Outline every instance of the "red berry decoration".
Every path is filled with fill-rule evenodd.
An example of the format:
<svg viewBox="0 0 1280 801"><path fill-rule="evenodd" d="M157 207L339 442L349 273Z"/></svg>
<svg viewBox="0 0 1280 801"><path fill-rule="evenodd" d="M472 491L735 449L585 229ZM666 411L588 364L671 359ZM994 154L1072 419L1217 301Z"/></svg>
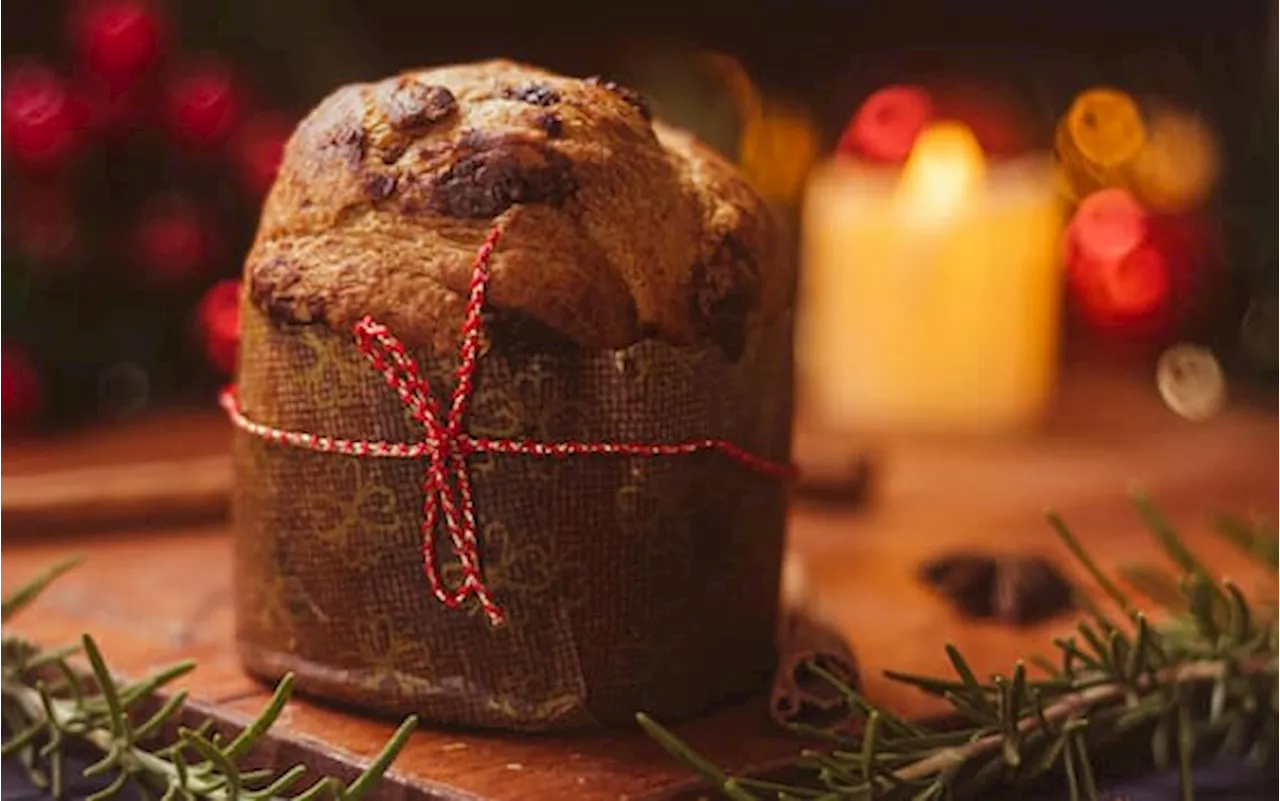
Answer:
<svg viewBox="0 0 1280 801"><path fill-rule="evenodd" d="M274 182L281 160L284 148L293 130L293 122L281 114L263 113L250 118L245 124L237 137L235 151L238 172L242 182L256 200L265 196Z"/></svg>
<svg viewBox="0 0 1280 801"><path fill-rule="evenodd" d="M229 279L214 284L205 294L197 306L197 320L207 359L221 374L230 375L235 371L240 334L240 309L239 305L240 281Z"/></svg>
<svg viewBox="0 0 1280 801"><path fill-rule="evenodd" d="M0 420L6 425L22 426L32 421L39 410L42 392L38 375L23 351L15 346L5 345L0 349Z"/></svg>
<svg viewBox="0 0 1280 801"><path fill-rule="evenodd" d="M60 76L52 70L40 64L26 64L5 75L0 93L0 124L3 128L3 148L6 155L25 168L41 170L60 165L72 152L76 143L76 116L68 89Z"/></svg>
<svg viewBox="0 0 1280 801"><path fill-rule="evenodd" d="M139 0L90 0L76 10L70 18L70 33L75 51L89 70L116 90L132 85L142 73L159 61L164 48L164 23L153 6Z"/></svg>
<svg viewBox="0 0 1280 801"><path fill-rule="evenodd" d="M145 207L135 233L137 257L149 282L162 285L172 285L184 283L202 274L211 262L215 238L211 220L193 200L182 196L164 196L153 200Z"/></svg>
<svg viewBox="0 0 1280 801"><path fill-rule="evenodd" d="M905 160L911 151L917 136L934 117L933 99L925 89L917 86L897 85L879 90L866 99L842 136L838 148L839 152L879 162L899 163Z"/></svg>
<svg viewBox="0 0 1280 801"><path fill-rule="evenodd" d="M242 104L233 76L229 70L217 64L211 64L183 73L167 86L166 112L170 129L177 140L186 145L204 149L217 147L229 137L240 118Z"/></svg>

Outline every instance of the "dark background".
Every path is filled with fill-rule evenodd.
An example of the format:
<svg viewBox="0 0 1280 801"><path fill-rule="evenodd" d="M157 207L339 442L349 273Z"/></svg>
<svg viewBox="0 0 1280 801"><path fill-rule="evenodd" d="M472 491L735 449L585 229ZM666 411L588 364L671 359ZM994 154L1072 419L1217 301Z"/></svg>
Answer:
<svg viewBox="0 0 1280 801"><path fill-rule="evenodd" d="M1231 291L1218 323L1225 363L1231 368L1231 342L1249 298L1275 289L1277 274L1277 4L1252 0L1209 2L942 2L827 0L639 3L575 2L411 2L392 0L177 0L160 4L172 21L169 63L209 52L232 64L258 103L298 117L337 85L376 78L410 67L503 56L575 75L601 74L627 83L639 59L658 50L716 49L736 55L766 94L801 103L813 112L829 147L866 94L888 83L942 77L1001 89L1030 114L1036 145L1051 147L1053 127L1075 93L1090 86L1109 83L1139 96L1158 95L1205 115L1219 132L1227 156L1214 214L1225 244ZM106 251L90 253L91 267L61 275L46 273L7 249L4 265L4 336L30 352L48 387L44 411L55 421L110 416L112 407L134 410L181 397L210 399L220 376L190 350L190 313L206 285L163 297L131 289ZM82 193L76 215L85 231L125 229L147 198L170 183L194 185L231 198L234 176L168 156L144 140L138 148L97 158L110 190ZM61 68L69 63L65 24L75 2L8 3L3 12L3 59L33 56ZM218 265L209 279L235 276L253 235L258 207L237 197L222 204ZM149 374L146 403L135 403L136 386L105 387L102 377L121 364L138 365ZM6 201L22 203L23 193L6 182Z"/></svg>
<svg viewBox="0 0 1280 801"><path fill-rule="evenodd" d="M236 53L250 67L265 66L254 81L279 99L307 108L339 83L380 77L398 69L502 55L572 74L608 72L629 47L644 47L655 40L675 39L736 54L763 85L817 101L841 124L859 97L842 95L841 76L891 71L900 80L899 66L979 66L1013 84L1048 80L1037 68L1071 72L1080 80L1143 78L1189 90L1188 77L1200 78L1203 97L1244 105L1276 122L1276 4L1249 0L1180 4L1147 0L1037 3L822 0L759 0L753 3L689 1L653 4L590 2L406 2L402 0L190 0L172 5L184 46ZM48 34L60 27L64 3L11 4L4 10L4 53L37 52L56 57L59 43ZM1178 76L1153 76L1154 64L1177 65Z"/></svg>

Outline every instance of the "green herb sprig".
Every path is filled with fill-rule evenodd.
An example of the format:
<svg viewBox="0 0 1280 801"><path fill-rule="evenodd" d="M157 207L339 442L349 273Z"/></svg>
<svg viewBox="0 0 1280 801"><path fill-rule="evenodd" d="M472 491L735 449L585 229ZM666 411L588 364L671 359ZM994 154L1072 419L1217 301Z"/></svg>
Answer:
<svg viewBox="0 0 1280 801"><path fill-rule="evenodd" d="M107 799L128 788L165 801L200 799L271 799L357 801L372 791L418 725L415 716L406 719L362 774L348 785L330 776L304 784L306 769L302 764L283 771L241 769L238 763L268 732L290 699L293 675L283 677L262 713L229 741L213 731L212 719L193 730L176 725L187 700L186 690L168 691L172 684L196 667L192 662L180 662L135 682L123 683L114 678L95 640L86 633L78 646L40 651L21 638L6 634L3 639L2 694L0 708L7 734L1 752L20 761L33 784L59 799L67 792L66 771L68 753L78 746L97 753L100 758L83 770L84 777L105 784L91 799ZM73 558L55 565L3 600L2 619L6 623L61 575L81 561ZM79 656L88 661L88 678L69 661ZM139 714L146 701L156 710L147 715Z"/></svg>
<svg viewBox="0 0 1280 801"><path fill-rule="evenodd" d="M816 665L809 668L838 689L862 729L858 737L796 725L797 733L829 742L830 750L803 751L798 763L808 781L791 785L726 774L643 713L636 720L661 746L729 798L737 801L882 799L923 801L1008 794L1054 778L1064 783L1072 799L1097 799L1100 755L1146 750L1156 768L1177 767L1183 801L1194 798L1192 768L1202 757L1228 753L1273 766L1277 755L1277 616L1275 603L1253 601L1231 580L1216 581L1145 495L1133 497L1140 517L1179 572L1173 574L1138 565L1121 573L1129 584L1173 613L1167 622L1154 624L1130 597L1100 569L1060 517L1050 512L1049 521L1061 540L1119 613L1109 615L1082 596L1085 615L1073 635L1053 640L1056 659L1032 658L1041 675L1034 677L1022 661L1009 673L980 681L958 648L945 646L956 677L938 678L888 672L887 677L945 700L961 725L931 731L892 716ZM1213 520L1216 531L1273 572L1277 570L1276 530L1272 524L1253 525L1221 515Z"/></svg>

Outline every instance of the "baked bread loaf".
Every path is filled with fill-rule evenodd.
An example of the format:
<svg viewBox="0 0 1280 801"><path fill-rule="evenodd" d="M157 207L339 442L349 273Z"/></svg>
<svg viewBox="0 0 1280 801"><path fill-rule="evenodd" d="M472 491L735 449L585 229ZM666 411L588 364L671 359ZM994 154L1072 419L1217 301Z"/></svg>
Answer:
<svg viewBox="0 0 1280 801"><path fill-rule="evenodd" d="M492 256L476 381L463 426L470 436L537 442L674 443L717 438L775 463L787 461L790 443L792 267L767 209L734 168L688 135L654 121L643 98L610 82L564 78L530 67L498 61L417 71L336 91L303 121L289 143L245 269L237 418L261 427L369 442L423 443L423 427L355 346L352 329L367 314L404 342L442 405L455 383L459 336L477 251L496 223L505 231ZM767 686L774 666L774 625L786 503L782 483L718 452L542 458L527 453L471 452L466 457L485 583L506 617L492 628L473 598L452 609L432 595L423 566L424 460L358 457L295 447L243 424L235 439L236 599L240 653L249 670L269 679L293 671L300 690L387 713L416 712L433 721L523 730L552 730L628 724L641 709L671 721ZM463 579L443 526L430 533L451 587Z"/></svg>
<svg viewBox="0 0 1280 801"><path fill-rule="evenodd" d="M687 134L655 122L643 97L614 83L566 78L504 60L411 72L374 84L351 85L329 96L301 124L288 146L246 269L252 301L281 321L323 321L343 332L368 313L414 344L451 342L460 324L475 251L496 218L518 205L523 211L509 226L491 268L490 305L522 313L588 348L620 348L651 337L680 345L707 338L735 358L752 317L771 319L790 307L794 277L766 206L736 170Z"/></svg>

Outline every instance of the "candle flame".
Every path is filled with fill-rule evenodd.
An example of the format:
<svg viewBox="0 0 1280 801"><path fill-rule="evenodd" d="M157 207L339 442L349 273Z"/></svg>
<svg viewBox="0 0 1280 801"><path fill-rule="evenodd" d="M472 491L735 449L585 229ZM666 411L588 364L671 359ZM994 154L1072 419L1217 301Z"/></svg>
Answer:
<svg viewBox="0 0 1280 801"><path fill-rule="evenodd" d="M980 193L985 176L985 161L979 143L970 129L961 124L948 122L930 126L920 134L905 165L899 190L899 197L909 214L927 221L938 221L952 217Z"/></svg>

